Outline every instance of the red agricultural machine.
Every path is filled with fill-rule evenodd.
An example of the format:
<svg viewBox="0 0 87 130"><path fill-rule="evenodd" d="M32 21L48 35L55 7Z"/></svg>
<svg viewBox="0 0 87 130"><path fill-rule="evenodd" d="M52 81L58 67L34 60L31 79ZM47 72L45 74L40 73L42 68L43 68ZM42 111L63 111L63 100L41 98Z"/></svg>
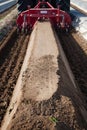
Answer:
<svg viewBox="0 0 87 130"><path fill-rule="evenodd" d="M60 9L61 8L59 4L57 8L54 8L49 2L45 1L41 1L39 0L37 4L34 8L30 8L30 7L28 4L28 9L24 11L19 14L17 20L17 24L18 32L21 32L22 31L27 33L28 32L33 28L35 24L38 20L41 21L49 20L52 24L54 26L58 28L59 29L65 30L66 32L70 29L71 23L71 18L69 14L67 12Z"/></svg>

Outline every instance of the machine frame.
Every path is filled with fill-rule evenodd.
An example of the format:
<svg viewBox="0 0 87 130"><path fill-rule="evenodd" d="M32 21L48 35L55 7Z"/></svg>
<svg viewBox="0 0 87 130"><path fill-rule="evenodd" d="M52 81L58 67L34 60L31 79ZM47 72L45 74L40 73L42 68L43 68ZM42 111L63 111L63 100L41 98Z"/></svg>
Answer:
<svg viewBox="0 0 87 130"><path fill-rule="evenodd" d="M21 13L19 15L17 19L17 25L18 31L21 31L22 30L27 32L31 30L34 26L37 21L39 20L41 21L48 20L53 24L51 25L58 27L56 28L62 29L68 31L71 25L71 19L70 15L66 12L60 9L60 6L57 7L59 8L54 8L49 2L45 2L41 1L43 2L38 1L38 3L34 8L30 8L28 5L28 10L24 11Z"/></svg>

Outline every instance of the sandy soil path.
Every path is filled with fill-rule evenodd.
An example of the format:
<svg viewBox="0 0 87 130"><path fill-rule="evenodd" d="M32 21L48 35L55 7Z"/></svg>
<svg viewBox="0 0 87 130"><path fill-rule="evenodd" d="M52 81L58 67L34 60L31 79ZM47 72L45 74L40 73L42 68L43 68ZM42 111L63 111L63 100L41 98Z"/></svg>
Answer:
<svg viewBox="0 0 87 130"><path fill-rule="evenodd" d="M30 77L29 80L28 79L24 79L26 80L26 87L24 87L24 98L31 99L33 99L37 101L47 100L47 99L51 98L54 93L57 89L57 75L56 73L58 68L57 67L57 59L58 51L56 42L51 28L49 23L43 24L42 26L42 23L39 23L38 27L37 25L37 30L34 45L32 52L31 58L29 63L29 67L27 71L28 71L28 77ZM48 29L47 31L45 30Z"/></svg>

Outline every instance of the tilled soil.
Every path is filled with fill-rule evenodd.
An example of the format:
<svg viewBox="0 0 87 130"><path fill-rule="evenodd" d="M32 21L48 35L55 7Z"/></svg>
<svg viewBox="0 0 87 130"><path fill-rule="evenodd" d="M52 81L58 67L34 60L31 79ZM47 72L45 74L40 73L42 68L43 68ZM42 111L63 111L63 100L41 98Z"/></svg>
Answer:
<svg viewBox="0 0 87 130"><path fill-rule="evenodd" d="M7 109L9 105L9 103L11 99L13 91L15 87L16 82L18 78L20 71L23 61L27 47L28 42L29 38L29 36L21 35L23 36L18 36L16 32L16 29L13 29L9 36L8 36L0 47L0 124L1 126L1 122Z"/></svg>
<svg viewBox="0 0 87 130"><path fill-rule="evenodd" d="M54 35L48 22L44 22L46 23L39 23L37 27L37 32L34 46L32 52L31 58L29 62L29 65L23 76L23 85L21 102L18 108L16 113L13 118L8 128L8 130L86 130L85 122L84 121L79 110L79 105L83 105L80 103L82 103L80 97L83 96L79 93L77 88L75 88L68 74L63 60L60 55L59 48L57 48L57 45L53 37ZM72 38L68 40L71 41L72 44L73 42ZM49 28L48 30L46 29ZM67 40L66 43L67 45Z"/></svg>
<svg viewBox="0 0 87 130"><path fill-rule="evenodd" d="M26 95L26 97L24 96L24 98L22 98L22 102L21 102L21 105L18 108L16 115L15 114L11 123L12 124L10 130L87 130L84 128L84 125L83 126L84 122L83 122L83 118L81 116L79 112L78 107L75 105L76 98L74 97L74 93L75 91L73 91L73 89L72 82L70 80L68 76L67 72L63 63L63 61L61 60L61 57L59 62L60 62L60 69L58 70L58 73L60 73L59 75L60 75L61 78L60 79L58 84L58 88L57 90L50 99L47 100L44 100L44 101L35 101L35 99L33 98L33 101L32 98L34 95L36 97L40 94L37 93L37 90L34 88L33 92L31 93L31 95ZM43 73L46 74L48 73L49 74L49 73L47 69L45 70L46 64L50 63L50 59L52 58L49 56L49 59L47 57L43 57L44 63L43 62L39 64L42 64L42 66L39 67L37 65L34 66L34 68L33 67L32 68L30 67L29 70L27 71L28 75L30 75L31 78L32 78L32 73L38 74L38 76L33 77L35 81L36 81L37 78L39 78L39 81L38 82L39 85L37 85L37 88L45 79L42 78L41 75L43 75ZM50 74L52 74L54 72L55 69L54 70L52 70L54 67L53 64L51 63L49 70L50 70ZM33 82L32 80L27 77L27 80L31 82ZM56 119L56 121L52 121L52 118L55 118ZM35 72L30 73L30 71L32 71L32 69L34 69L33 71ZM44 86L43 85L41 86L45 87L47 85L44 83ZM28 87L29 90L31 89L29 87L31 87L31 85L29 84L30 86ZM47 75L44 75L45 77L47 77L48 80L48 76ZM42 89L43 94L46 94L44 93L43 88ZM24 93L24 95L28 93ZM34 68L37 68L37 70L35 69ZM39 71L42 73L40 74ZM38 67L40 70L38 70ZM71 91L71 88L72 88L72 91ZM37 95L34 94L37 93ZM43 68L42 67L43 66ZM38 73L37 72L38 71Z"/></svg>
<svg viewBox="0 0 87 130"><path fill-rule="evenodd" d="M78 32L74 32L68 35L64 35L63 33L60 33L58 34L63 48L67 57L71 68L74 74L75 78L75 79L78 83L79 87L84 95L85 96L84 98L84 102L86 102L87 104L87 41L83 39L83 37ZM86 108L87 110L87 107Z"/></svg>

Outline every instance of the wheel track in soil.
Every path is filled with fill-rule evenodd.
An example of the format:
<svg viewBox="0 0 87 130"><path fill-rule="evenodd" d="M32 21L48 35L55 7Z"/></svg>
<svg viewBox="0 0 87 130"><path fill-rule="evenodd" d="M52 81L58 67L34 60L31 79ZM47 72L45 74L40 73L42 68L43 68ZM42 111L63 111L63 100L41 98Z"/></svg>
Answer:
<svg viewBox="0 0 87 130"><path fill-rule="evenodd" d="M59 38L61 42L61 44L65 53L69 63L72 71L75 77L76 82L77 82L80 89L84 96L84 100L85 99L83 102L87 103L87 41L84 40L81 35L75 32L73 33L68 34L70 35L66 35L62 33L60 33L57 31ZM87 111L87 107L86 105L86 109Z"/></svg>
<svg viewBox="0 0 87 130"><path fill-rule="evenodd" d="M13 29L10 35L6 38L4 44L3 42L3 46L4 47L0 46L0 60L1 58L0 63L0 98L1 96L0 101L0 125L2 120L4 116L4 114L5 114L11 98L12 96L13 91L17 80L19 75L20 71L23 61L26 51L28 42L29 40L29 35L25 36L27 35L22 35L18 36L16 32L16 29Z"/></svg>
<svg viewBox="0 0 87 130"><path fill-rule="evenodd" d="M8 84L9 80L9 79L11 76L15 68L15 66L14 61L16 64L18 56L17 54L19 54L21 47L21 46L22 45L18 44L18 41L16 45L12 50L12 51L15 51L14 55L12 56L12 60L8 61L10 63L7 63L6 67L8 64L8 69L7 67L2 75L3 80L4 78L4 84L5 82L4 86L6 86ZM5 98L4 97L6 93L6 91L5 91L1 98ZM24 37L25 36L21 37L21 38L20 42L22 42ZM16 51L15 48L15 47L17 47ZM5 69L5 64L4 67ZM15 50L13 50L13 49L14 49ZM12 53L11 52L11 54L12 54ZM3 69L2 68L2 70L3 70ZM3 85L2 84L2 86L3 86Z"/></svg>

